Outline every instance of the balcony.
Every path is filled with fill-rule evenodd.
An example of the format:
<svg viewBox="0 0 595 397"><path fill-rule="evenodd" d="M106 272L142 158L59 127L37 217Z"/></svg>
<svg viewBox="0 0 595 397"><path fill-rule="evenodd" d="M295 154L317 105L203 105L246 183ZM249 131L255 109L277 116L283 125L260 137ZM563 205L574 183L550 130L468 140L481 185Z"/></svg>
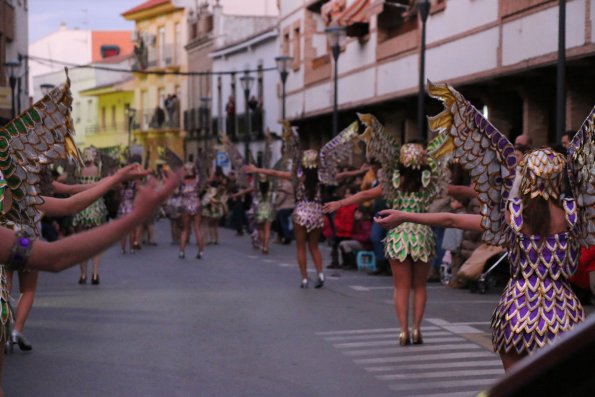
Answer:
<svg viewBox="0 0 595 397"><path fill-rule="evenodd" d="M133 129L142 131L163 131L180 130L180 120L179 113L176 112L168 114L164 109L157 108L152 110L144 110L136 113L133 123Z"/></svg>
<svg viewBox="0 0 595 397"><path fill-rule="evenodd" d="M103 125L99 124L90 124L85 126L85 134L88 135L106 134L113 133L127 133L128 129L127 123L123 122L112 124L107 124Z"/></svg>
<svg viewBox="0 0 595 397"><path fill-rule="evenodd" d="M157 45L148 48L148 57L147 68L161 68L174 67L179 66L180 63L181 51L176 51L176 46L173 44L165 44L161 46L157 44Z"/></svg>

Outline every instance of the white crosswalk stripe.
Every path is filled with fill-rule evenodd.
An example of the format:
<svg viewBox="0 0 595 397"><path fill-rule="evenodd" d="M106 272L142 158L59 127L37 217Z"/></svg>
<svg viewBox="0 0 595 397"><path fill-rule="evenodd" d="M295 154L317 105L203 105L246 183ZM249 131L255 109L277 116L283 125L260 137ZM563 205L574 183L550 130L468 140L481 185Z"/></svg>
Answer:
<svg viewBox="0 0 595 397"><path fill-rule="evenodd" d="M436 318L430 325L422 328L423 345L398 346L399 328L386 328L322 331L316 333L344 355L351 358L355 364L380 381L386 382L388 388L394 391L396 396L405 397L456 397L474 396L480 391L495 383L504 373L501 363L496 354L465 337L471 327L461 324L452 324Z"/></svg>

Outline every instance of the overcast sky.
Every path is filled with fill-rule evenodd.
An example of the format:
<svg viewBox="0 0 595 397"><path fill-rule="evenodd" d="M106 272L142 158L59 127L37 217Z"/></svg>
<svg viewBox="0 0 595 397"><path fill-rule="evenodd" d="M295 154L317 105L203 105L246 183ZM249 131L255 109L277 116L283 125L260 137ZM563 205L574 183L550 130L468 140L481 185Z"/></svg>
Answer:
<svg viewBox="0 0 595 397"><path fill-rule="evenodd" d="M61 22L65 22L70 30L74 28L97 30L134 30L134 23L125 20L120 14L144 2L146 0L29 0L29 42L32 43L57 30ZM220 0L226 13L251 15L260 14L275 15L277 11L276 0ZM186 0L182 3L194 5L197 0Z"/></svg>
<svg viewBox="0 0 595 397"><path fill-rule="evenodd" d="M61 22L65 22L70 29L77 27L81 29L104 30L134 30L134 23L124 19L120 14L125 11L143 2L142 0L29 0L29 42L32 43L57 30Z"/></svg>

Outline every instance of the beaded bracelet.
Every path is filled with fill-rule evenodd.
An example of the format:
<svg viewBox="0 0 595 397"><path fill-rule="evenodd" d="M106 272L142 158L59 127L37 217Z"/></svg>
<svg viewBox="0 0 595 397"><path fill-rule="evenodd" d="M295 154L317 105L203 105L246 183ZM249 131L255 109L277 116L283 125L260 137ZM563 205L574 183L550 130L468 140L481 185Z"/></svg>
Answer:
<svg viewBox="0 0 595 397"><path fill-rule="evenodd" d="M16 239L11 249L11 251L6 263L5 266L7 270L18 271L24 270L25 267L31 254L33 240L26 235L26 233L20 231L16 233Z"/></svg>

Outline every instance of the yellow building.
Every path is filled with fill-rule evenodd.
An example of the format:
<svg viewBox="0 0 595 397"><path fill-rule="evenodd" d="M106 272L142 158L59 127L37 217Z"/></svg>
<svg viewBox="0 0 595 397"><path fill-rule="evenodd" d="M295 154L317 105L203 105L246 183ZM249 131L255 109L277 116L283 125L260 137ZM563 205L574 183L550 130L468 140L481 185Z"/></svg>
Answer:
<svg viewBox="0 0 595 397"><path fill-rule="evenodd" d="M135 22L135 36L136 42L135 53L134 78L133 82L136 114L133 132L133 142L144 146L145 153L150 150L151 156L150 166L154 166L158 146L167 146L184 159L184 141L185 133L182 128L181 117L185 108L186 77L174 73L187 71L186 52L182 50L186 42L185 10L174 5L171 0L149 0L123 13L123 18Z"/></svg>
<svg viewBox="0 0 595 397"><path fill-rule="evenodd" d="M131 138L128 120L128 109L134 104L134 91L133 78L131 77L126 80L80 91L82 97L97 97L97 122L86 129L86 133L85 146L94 146L98 148L106 148L118 146L123 149L128 146L129 140Z"/></svg>

